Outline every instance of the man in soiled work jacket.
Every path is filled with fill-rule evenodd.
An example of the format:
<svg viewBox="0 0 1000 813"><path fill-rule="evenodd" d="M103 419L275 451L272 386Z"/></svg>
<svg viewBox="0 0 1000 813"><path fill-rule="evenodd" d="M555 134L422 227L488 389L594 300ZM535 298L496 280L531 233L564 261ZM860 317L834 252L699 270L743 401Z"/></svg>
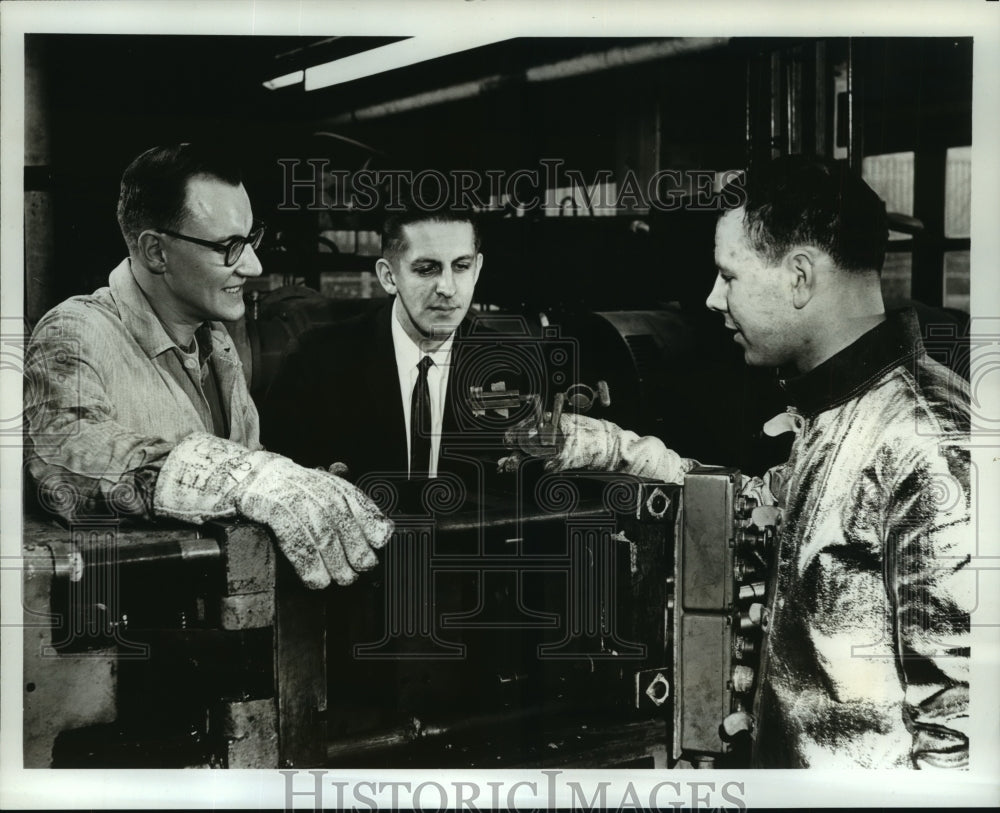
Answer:
<svg viewBox="0 0 1000 813"><path fill-rule="evenodd" d="M243 284L262 272L256 253L264 227L255 221L238 169L225 155L195 144L151 148L133 161L123 175L117 217L130 254L111 272L108 285L91 295L73 297L46 314L36 326L26 353L25 382L26 460L42 506L72 522L96 510L151 519L162 517L196 522L242 516L270 527L278 544L307 587L322 588L334 581L345 585L378 562L375 550L386 543L393 526L364 494L333 474L302 468L286 458L262 450L258 437L259 423L235 348L221 322L243 318Z"/></svg>

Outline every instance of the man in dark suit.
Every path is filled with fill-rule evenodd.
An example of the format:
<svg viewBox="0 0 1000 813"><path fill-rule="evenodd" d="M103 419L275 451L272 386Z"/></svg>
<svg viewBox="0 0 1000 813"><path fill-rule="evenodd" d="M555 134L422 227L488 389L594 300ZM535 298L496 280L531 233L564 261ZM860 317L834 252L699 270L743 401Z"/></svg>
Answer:
<svg viewBox="0 0 1000 813"><path fill-rule="evenodd" d="M513 494L521 480L496 474L496 459L502 453L504 433L533 409L508 395L507 414L470 395L480 389L492 400L496 384L553 402L545 359L564 350L545 331L534 339L520 319L467 316L483 263L476 227L467 213L429 212L414 208L387 218L382 227L382 256L375 265L379 281L392 298L352 320L306 332L286 356L261 406L262 441L270 450L281 451L305 466L329 467L333 462L345 463L356 486L370 493L396 522L397 542L378 568L351 593L331 594L327 616L340 622L328 627L329 707L327 725L331 737L357 730L359 720L374 729L398 726L403 721L440 716L469 685L526 658L540 640L535 634L490 637L483 627L462 627L464 621L516 617L522 605L558 611L559 596L542 596L542 581L523 584L517 569L487 575L476 570L431 571L430 553L469 558L483 550L510 555L503 532L485 537L490 516L507 515L532 493ZM448 515L449 529L441 534L442 515ZM349 707L336 701L342 697L352 698ZM447 618L464 619L444 627ZM456 658L456 644L465 650Z"/></svg>
<svg viewBox="0 0 1000 813"><path fill-rule="evenodd" d="M285 453L303 465L326 467L335 462L343 463L359 485L366 475L388 475L393 481L419 480L452 471L464 479L483 469L478 458L494 468L489 451L473 439L503 435L498 414L477 412L470 402L470 387L503 383L509 388L516 386L512 366L476 363L489 343L467 315L483 262L477 229L469 214L413 208L387 217L382 230L383 255L375 265L380 284L394 298L351 320L303 334L287 356L262 405L262 438L267 448ZM495 379L478 381L476 373Z"/></svg>

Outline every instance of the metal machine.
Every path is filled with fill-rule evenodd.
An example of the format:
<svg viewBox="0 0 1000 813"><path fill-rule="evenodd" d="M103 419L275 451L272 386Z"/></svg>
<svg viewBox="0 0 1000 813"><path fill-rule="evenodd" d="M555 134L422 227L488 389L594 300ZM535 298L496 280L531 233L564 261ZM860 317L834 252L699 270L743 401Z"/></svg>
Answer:
<svg viewBox="0 0 1000 813"><path fill-rule="evenodd" d="M238 524L203 536L191 530L130 530L114 524L60 529L29 520L25 604L25 764L37 767L321 766L452 767L699 765L746 760L746 722L731 714L750 711L766 615L763 565L771 530L750 525L749 507L738 497L739 473L728 468L693 471L680 486L597 475L525 477L507 498L478 497L436 480L390 509L399 527L381 566L353 586L326 596L305 591L284 569L263 530Z"/></svg>
<svg viewBox="0 0 1000 813"><path fill-rule="evenodd" d="M318 763L322 753L321 717L325 707L323 640L325 602L302 587L276 552L266 530L250 524L160 528L137 527L107 516L65 528L37 517L24 517L24 767L224 767L257 768Z"/></svg>

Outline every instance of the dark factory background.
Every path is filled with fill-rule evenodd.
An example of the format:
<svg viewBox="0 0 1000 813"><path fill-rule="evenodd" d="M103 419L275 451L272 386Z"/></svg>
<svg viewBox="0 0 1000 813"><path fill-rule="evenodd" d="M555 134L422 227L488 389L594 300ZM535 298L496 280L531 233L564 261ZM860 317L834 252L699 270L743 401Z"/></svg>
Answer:
<svg viewBox="0 0 1000 813"><path fill-rule="evenodd" d="M366 296L381 294L371 272L378 252L376 214L306 206L311 189L300 187L287 207L284 161L326 160L329 170L400 170L541 171L543 159L560 160L589 183L604 170L611 196L629 173L644 185L658 170L675 170L689 192L703 170L720 175L768 155L810 151L847 159L860 168L890 205L895 229L884 279L887 302L920 301L932 318L960 321L968 310L972 39L513 39L308 92L301 83L269 90L264 82L401 38L31 35L26 38L26 317L31 324L63 298L99 288L126 251L114 217L121 172L134 156L156 143L220 139L242 158L254 211L270 228L260 254L266 276L256 283L262 306L300 282L328 296L333 313L348 313ZM756 470L781 454L755 435L760 422L784 407L772 371L747 370L717 316L703 308L715 274L712 256L713 213L686 204L668 213L626 196L617 209L589 206L564 178L560 187L534 190L551 205L521 212L501 201L483 216L485 268L477 292L477 305L523 315L534 325L541 314L581 341L581 375L611 380L614 418L641 431L655 431L684 454ZM633 310L676 313L680 318L629 337L596 314Z"/></svg>

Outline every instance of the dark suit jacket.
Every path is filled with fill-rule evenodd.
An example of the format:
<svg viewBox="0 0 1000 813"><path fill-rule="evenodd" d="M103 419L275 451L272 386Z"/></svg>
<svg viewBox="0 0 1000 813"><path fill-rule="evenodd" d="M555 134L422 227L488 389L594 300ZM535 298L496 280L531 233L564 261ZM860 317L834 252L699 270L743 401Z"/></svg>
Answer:
<svg viewBox="0 0 1000 813"><path fill-rule="evenodd" d="M261 437L266 449L287 455L304 466L327 466L336 461L346 463L355 482L371 473L391 473L394 479L407 479L407 440L391 331L392 299L372 311L348 321L315 329L302 335L287 354L261 406ZM504 429L526 413L526 408L511 412L508 420L489 412L484 416L474 416L468 398L470 386L482 386L488 391L491 383L502 379L510 390L523 384L516 357L503 364L504 335L476 328L475 320L467 319L460 327L453 346L443 418L438 473L454 472L465 478L480 464L495 472L495 461L503 452L501 440Z"/></svg>

